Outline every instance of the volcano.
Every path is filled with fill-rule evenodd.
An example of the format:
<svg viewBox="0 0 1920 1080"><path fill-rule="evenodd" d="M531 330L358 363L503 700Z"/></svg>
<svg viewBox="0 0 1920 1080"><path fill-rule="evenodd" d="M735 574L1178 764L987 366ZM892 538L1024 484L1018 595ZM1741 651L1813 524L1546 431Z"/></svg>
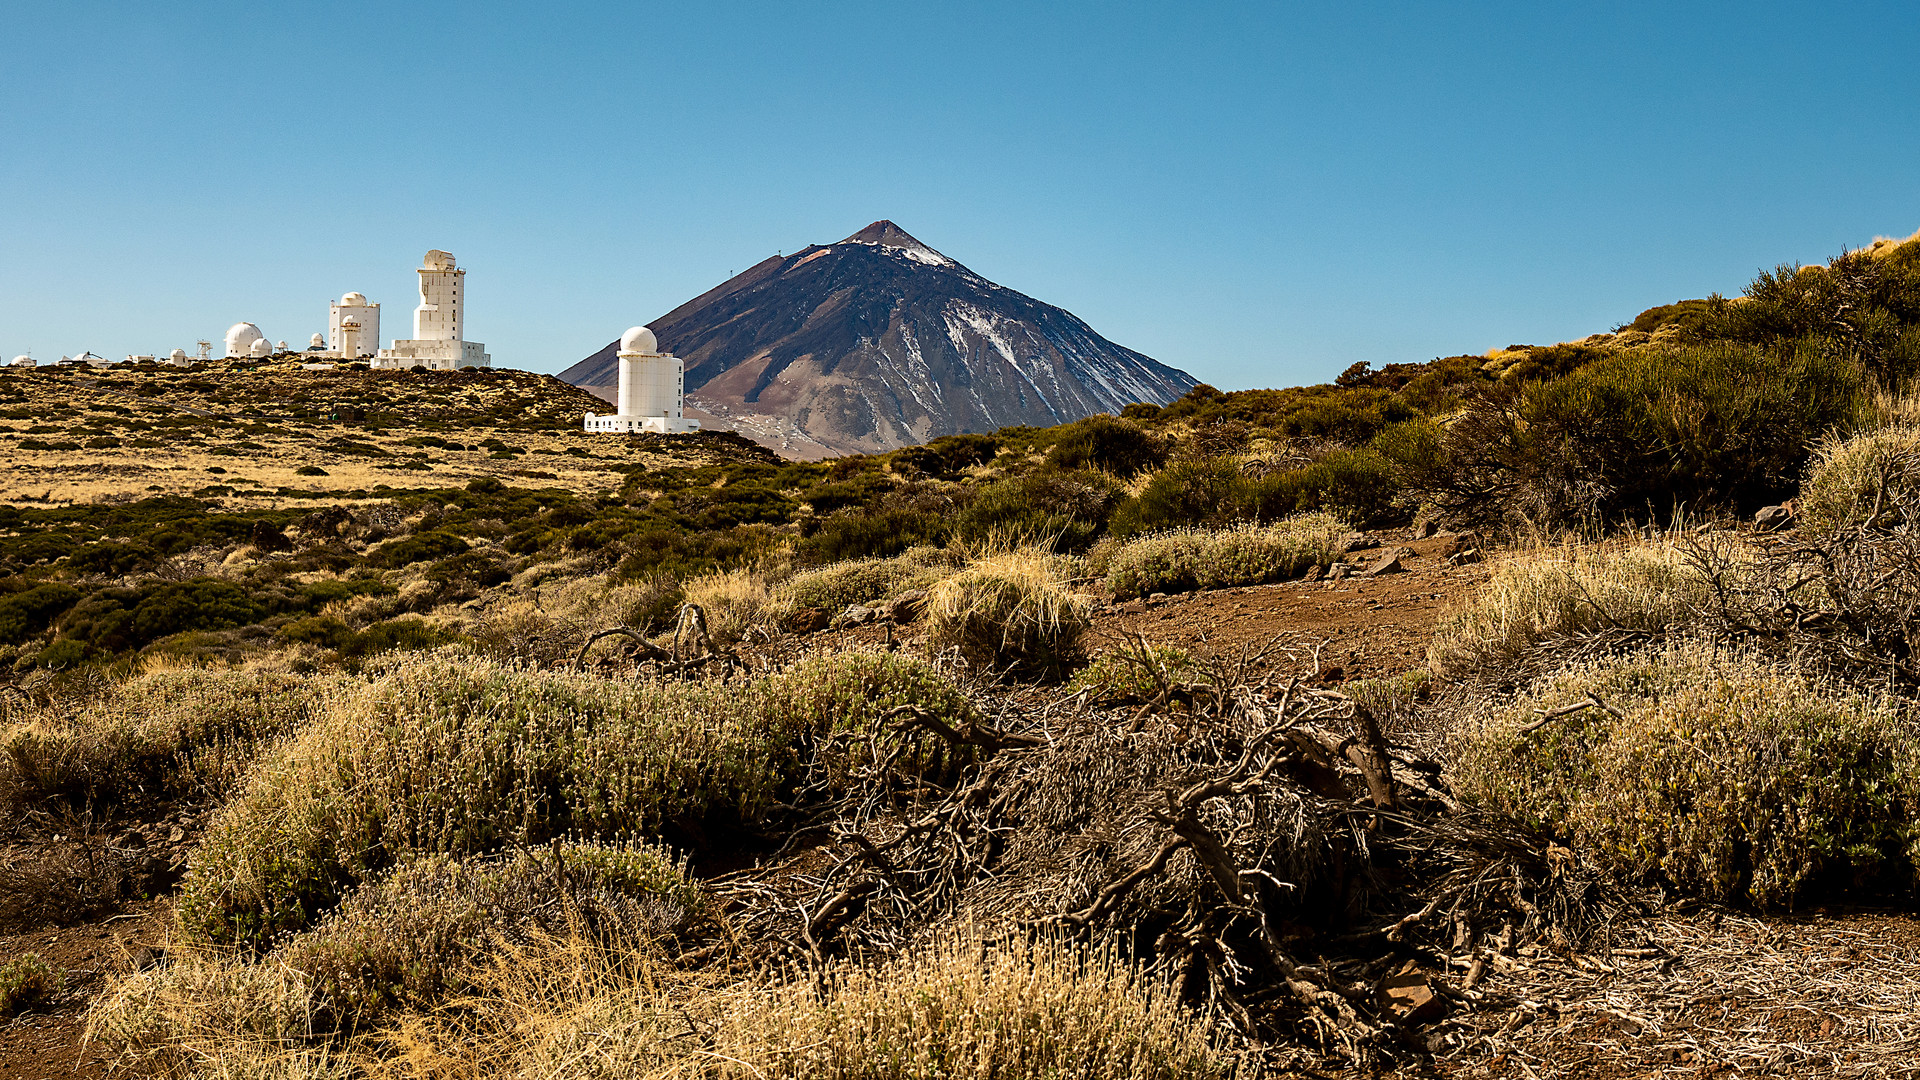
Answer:
<svg viewBox="0 0 1920 1080"><path fill-rule="evenodd" d="M1011 425L1049 426L1143 402L1165 405L1197 385L1188 374L1103 338L1074 314L989 281L883 219L834 244L811 246L792 255L771 257L650 323L662 349L684 359L688 414L714 427L732 427L791 457L809 458L888 450L949 434L984 432ZM615 341L560 374L560 379L612 400L617 379Z"/></svg>

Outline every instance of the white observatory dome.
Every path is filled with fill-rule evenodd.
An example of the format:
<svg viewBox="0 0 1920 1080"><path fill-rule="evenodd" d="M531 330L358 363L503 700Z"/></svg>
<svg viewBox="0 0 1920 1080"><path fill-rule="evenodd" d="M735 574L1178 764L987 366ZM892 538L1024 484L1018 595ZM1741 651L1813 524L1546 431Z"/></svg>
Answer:
<svg viewBox="0 0 1920 1080"><path fill-rule="evenodd" d="M281 352L285 352L290 351L287 341L282 340L277 343L275 347L276 351Z"/></svg>
<svg viewBox="0 0 1920 1080"><path fill-rule="evenodd" d="M621 338L618 351L621 355L658 354L658 347L656 336L647 326L635 326L626 331Z"/></svg>
<svg viewBox="0 0 1920 1080"><path fill-rule="evenodd" d="M367 302L366 298L363 294L353 291L344 295L340 302L341 306L364 306Z"/></svg>
<svg viewBox="0 0 1920 1080"><path fill-rule="evenodd" d="M271 357L273 346L266 338L262 337L252 341L249 352L251 357L258 358Z"/></svg>
<svg viewBox="0 0 1920 1080"><path fill-rule="evenodd" d="M187 362L188 358L188 354L182 349L176 348L171 351L168 358L171 363L178 364L183 364Z"/></svg>
<svg viewBox="0 0 1920 1080"><path fill-rule="evenodd" d="M324 350L326 346L325 338L320 334L317 333L312 335L310 340L309 351Z"/></svg>
<svg viewBox="0 0 1920 1080"><path fill-rule="evenodd" d="M36 362L30 356L24 355L14 357L11 362L11 366L32 368L36 366Z"/></svg>
<svg viewBox="0 0 1920 1080"><path fill-rule="evenodd" d="M225 336L225 354L229 357L241 357L250 355L254 343L264 340L264 336L256 325L242 321L229 328Z"/></svg>

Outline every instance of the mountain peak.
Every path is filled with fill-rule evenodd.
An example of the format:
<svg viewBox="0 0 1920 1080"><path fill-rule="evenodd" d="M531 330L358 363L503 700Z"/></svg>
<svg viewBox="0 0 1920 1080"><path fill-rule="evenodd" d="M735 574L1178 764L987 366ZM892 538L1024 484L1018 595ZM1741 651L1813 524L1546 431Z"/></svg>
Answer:
<svg viewBox="0 0 1920 1080"><path fill-rule="evenodd" d="M916 239L890 220L882 219L874 222L843 240L842 244L862 244L895 250L915 261L931 265L955 266L954 261Z"/></svg>

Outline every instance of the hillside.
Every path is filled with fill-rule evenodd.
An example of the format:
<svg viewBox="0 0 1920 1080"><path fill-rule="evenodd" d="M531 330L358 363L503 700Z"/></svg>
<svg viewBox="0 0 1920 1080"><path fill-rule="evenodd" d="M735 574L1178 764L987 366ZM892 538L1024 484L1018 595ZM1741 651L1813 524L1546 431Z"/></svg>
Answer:
<svg viewBox="0 0 1920 1080"><path fill-rule="evenodd" d="M0 1074L61 1077L226 1075L803 1078L950 1073L1126 1080L1252 1076L1902 1076L1920 1013L1919 561L1910 530L1920 513L1920 243L1762 273L1743 296L1666 304L1583 340L1344 372L1333 384L1229 393L1198 385L1174 402L816 462L786 460L732 433L606 439L576 431L583 391L526 373L303 372L288 364L0 372ZM1799 510L1757 528L1750 510L1789 497Z"/></svg>
<svg viewBox="0 0 1920 1080"><path fill-rule="evenodd" d="M650 323L664 349L684 358L689 405L709 419L744 432L790 457L813 458L845 453L880 452L946 435L985 432L1012 425L1050 426L1139 402L1167 404L1196 384L1190 376L1100 336L1072 314L986 280L884 220L838 242L768 259ZM611 399L617 380L612 343L559 376Z"/></svg>

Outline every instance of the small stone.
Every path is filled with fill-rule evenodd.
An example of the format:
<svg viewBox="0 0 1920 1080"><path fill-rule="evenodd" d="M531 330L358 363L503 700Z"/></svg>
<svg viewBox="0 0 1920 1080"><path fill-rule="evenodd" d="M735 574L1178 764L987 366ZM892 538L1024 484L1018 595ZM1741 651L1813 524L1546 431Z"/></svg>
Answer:
<svg viewBox="0 0 1920 1080"><path fill-rule="evenodd" d="M1771 531L1786 527L1791 523L1794 515L1792 507L1785 505L1775 505L1766 507L1757 512L1754 519L1755 528L1759 531Z"/></svg>
<svg viewBox="0 0 1920 1080"><path fill-rule="evenodd" d="M826 611L818 608L802 608L793 612L785 621L785 628L790 632L798 634L807 634L816 632L827 628L831 621Z"/></svg>
<svg viewBox="0 0 1920 1080"><path fill-rule="evenodd" d="M164 957L164 951L154 946L139 945L128 955L134 971L145 971L158 965Z"/></svg>
<svg viewBox="0 0 1920 1080"><path fill-rule="evenodd" d="M1459 566L1483 562L1483 556L1477 548L1469 548L1454 554L1447 559L1448 566Z"/></svg>
<svg viewBox="0 0 1920 1080"><path fill-rule="evenodd" d="M1303 580L1307 582L1312 582L1320 580L1325 575L1325 568L1320 565L1316 564L1308 569L1305 574Z"/></svg>
<svg viewBox="0 0 1920 1080"><path fill-rule="evenodd" d="M853 626L862 625L873 620L879 614L874 608L863 605L854 604L847 607L836 621L842 625Z"/></svg>
<svg viewBox="0 0 1920 1080"><path fill-rule="evenodd" d="M183 827L176 826L170 831L168 841L171 844L178 844L184 841L186 837L186 833Z"/></svg>
<svg viewBox="0 0 1920 1080"><path fill-rule="evenodd" d="M1352 533L1347 538L1343 553L1351 553L1372 548L1378 546L1376 542L1361 533Z"/></svg>
<svg viewBox="0 0 1920 1080"><path fill-rule="evenodd" d="M1405 572L1407 568L1403 565L1400 554L1390 554L1364 571L1363 576L1370 578L1388 574Z"/></svg>
<svg viewBox="0 0 1920 1080"><path fill-rule="evenodd" d="M1169 599L1168 594L1161 592L1156 592L1147 597L1147 604L1155 604L1167 601Z"/></svg>
<svg viewBox="0 0 1920 1080"><path fill-rule="evenodd" d="M137 831L129 830L114 840L113 847L130 850L138 850L144 848L147 842L146 837Z"/></svg>
<svg viewBox="0 0 1920 1080"><path fill-rule="evenodd" d="M1432 537L1438 530L1438 523L1430 519L1417 521L1410 535L1410 539L1418 541Z"/></svg>
<svg viewBox="0 0 1920 1080"><path fill-rule="evenodd" d="M1381 984L1382 1005L1407 1024L1423 1024L1439 1018L1446 1012L1446 1002L1433 988L1427 976L1416 972L1388 977Z"/></svg>
<svg viewBox="0 0 1920 1080"><path fill-rule="evenodd" d="M925 609L928 593L925 589L914 589L902 593L883 602L881 612L887 618L899 624L910 623L919 617Z"/></svg>
<svg viewBox="0 0 1920 1080"><path fill-rule="evenodd" d="M1332 566L1327 575L1328 581L1334 581L1341 580L1349 576L1353 568L1349 565L1345 563L1339 563Z"/></svg>

